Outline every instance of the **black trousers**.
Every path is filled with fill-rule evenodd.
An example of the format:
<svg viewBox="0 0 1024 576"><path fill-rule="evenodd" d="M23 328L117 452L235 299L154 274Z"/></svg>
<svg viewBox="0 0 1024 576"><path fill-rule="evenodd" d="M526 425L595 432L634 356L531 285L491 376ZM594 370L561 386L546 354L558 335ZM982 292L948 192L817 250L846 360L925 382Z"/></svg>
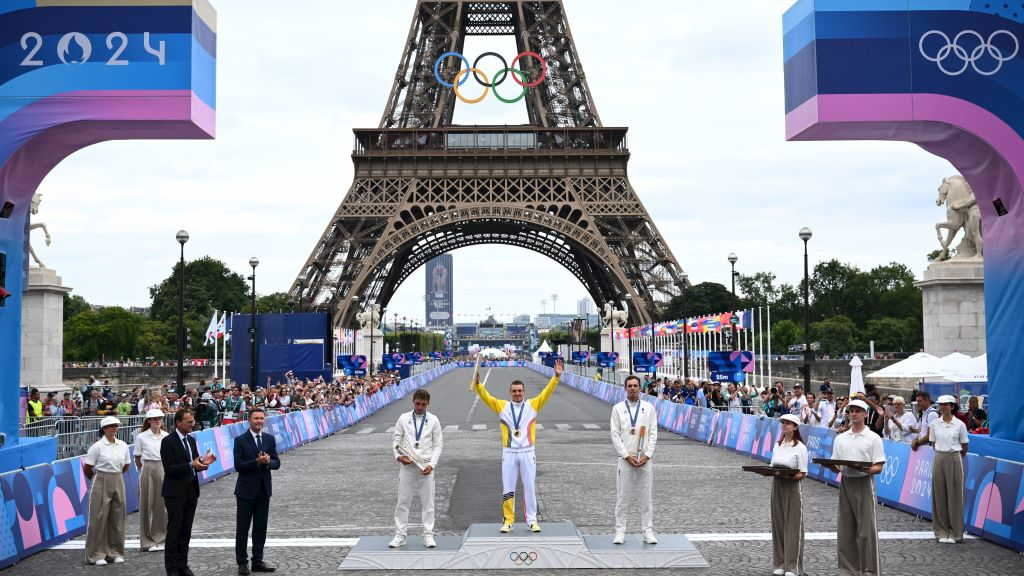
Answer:
<svg viewBox="0 0 1024 576"><path fill-rule="evenodd" d="M198 494L191 490L192 493L184 497L176 498L164 498L168 519L167 534L165 546L165 567L168 574L174 574L179 573L188 567L188 555L193 523L198 501Z"/></svg>
<svg viewBox="0 0 1024 576"><path fill-rule="evenodd" d="M235 548L236 560L238 564L244 564L248 561L247 554L247 547L249 531L251 524L253 545L252 554L252 559L254 563L262 562L269 515L269 497L262 497L254 499L247 499L236 497L237 506L236 525L236 539Z"/></svg>

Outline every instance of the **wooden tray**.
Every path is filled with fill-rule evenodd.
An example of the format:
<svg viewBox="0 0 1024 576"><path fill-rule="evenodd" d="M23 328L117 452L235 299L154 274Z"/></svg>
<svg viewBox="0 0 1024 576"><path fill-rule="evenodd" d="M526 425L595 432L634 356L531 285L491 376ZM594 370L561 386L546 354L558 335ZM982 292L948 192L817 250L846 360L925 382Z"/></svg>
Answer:
<svg viewBox="0 0 1024 576"><path fill-rule="evenodd" d="M774 477L786 477L793 476L801 471L797 469L779 466L759 465L747 465L741 467L745 471L752 472L763 476Z"/></svg>

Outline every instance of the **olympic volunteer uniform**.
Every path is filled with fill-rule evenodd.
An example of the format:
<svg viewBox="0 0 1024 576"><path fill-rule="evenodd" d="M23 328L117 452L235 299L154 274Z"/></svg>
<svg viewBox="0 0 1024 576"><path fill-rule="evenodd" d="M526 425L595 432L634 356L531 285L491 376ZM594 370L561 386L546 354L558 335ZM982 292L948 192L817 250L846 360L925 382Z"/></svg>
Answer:
<svg viewBox="0 0 1024 576"><path fill-rule="evenodd" d="M842 470L838 516L838 560L840 576L878 576L880 572L876 515L876 499L874 481L871 474L845 466ZM882 439L866 426L857 434L851 429L836 436L833 446L832 459L876 463L884 463L886 459Z"/></svg>
<svg viewBox="0 0 1024 576"><path fill-rule="evenodd" d="M963 446L968 443L967 429L963 422L954 416L947 422L940 416L930 424L928 434L934 449L932 488L933 526L935 537L942 543L953 543L962 542L964 537L964 470L962 452ZM949 397L950 401L955 402L955 398Z"/></svg>
<svg viewBox="0 0 1024 576"><path fill-rule="evenodd" d="M441 424L436 416L428 412L418 416L413 410L400 415L395 425L392 444L394 457L397 461L400 457L399 446L412 453L414 461L425 463L436 469L443 447L443 438ZM399 494L395 512L395 533L396 541L404 542L408 529L408 519L413 498L418 495L422 513L423 533L425 537L432 537L434 533L435 517L435 474L423 475L421 470L415 463L399 467Z"/></svg>
<svg viewBox="0 0 1024 576"><path fill-rule="evenodd" d="M532 527L537 523L535 440L536 442L536 420L539 413L550 398L559 382L559 378L556 374L549 381L539 395L519 404L493 397L481 383L475 382L474 389L484 403L499 415L502 449L502 499L503 531L514 523L515 511L515 490L518 478L522 479L527 524Z"/></svg>
<svg viewBox="0 0 1024 576"><path fill-rule="evenodd" d="M656 410L652 404L641 399L634 403L624 400L613 407L610 421L611 439L618 457L616 484L615 527L616 539L626 532L626 509L632 494L639 499L641 533L656 543L653 537L653 506L652 502L653 464L649 461L644 466L634 467L626 459L630 456L638 457L641 453L649 459L653 458L657 439L658 429ZM639 450L642 431L645 436L643 450Z"/></svg>
<svg viewBox="0 0 1024 576"><path fill-rule="evenodd" d="M803 575L803 556L804 528L802 506L801 480L777 476L773 478L770 503L773 550L773 575ZM796 469L806 474L808 469L808 450L803 442L783 442L774 445L771 464ZM793 415L787 415L783 418L788 418Z"/></svg>

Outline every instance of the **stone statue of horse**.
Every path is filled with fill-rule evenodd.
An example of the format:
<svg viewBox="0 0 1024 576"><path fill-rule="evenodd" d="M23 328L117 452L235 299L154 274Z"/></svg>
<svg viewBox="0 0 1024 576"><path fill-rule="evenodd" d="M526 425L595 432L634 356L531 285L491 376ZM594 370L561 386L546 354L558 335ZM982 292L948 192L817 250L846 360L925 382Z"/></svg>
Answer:
<svg viewBox="0 0 1024 576"><path fill-rule="evenodd" d="M956 175L944 179L938 190L937 206L945 205L947 209L946 222L936 224L936 231L942 249L937 260L950 260L950 245L960 230L964 232L963 237L956 250L955 260L978 259L983 257L981 217L973 191L968 183L962 176ZM945 236L943 230L949 231Z"/></svg>

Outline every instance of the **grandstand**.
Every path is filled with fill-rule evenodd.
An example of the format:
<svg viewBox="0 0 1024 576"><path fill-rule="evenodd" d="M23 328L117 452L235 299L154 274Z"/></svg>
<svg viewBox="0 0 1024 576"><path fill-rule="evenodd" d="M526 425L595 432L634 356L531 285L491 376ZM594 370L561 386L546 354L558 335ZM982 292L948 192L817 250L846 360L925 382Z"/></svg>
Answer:
<svg viewBox="0 0 1024 576"><path fill-rule="evenodd" d="M516 350L532 351L539 342L536 329L531 322L517 322L503 323L496 320L492 315L488 318L478 323L456 323L455 328L453 347L456 351L465 352L472 346L478 346L486 348L512 348Z"/></svg>

